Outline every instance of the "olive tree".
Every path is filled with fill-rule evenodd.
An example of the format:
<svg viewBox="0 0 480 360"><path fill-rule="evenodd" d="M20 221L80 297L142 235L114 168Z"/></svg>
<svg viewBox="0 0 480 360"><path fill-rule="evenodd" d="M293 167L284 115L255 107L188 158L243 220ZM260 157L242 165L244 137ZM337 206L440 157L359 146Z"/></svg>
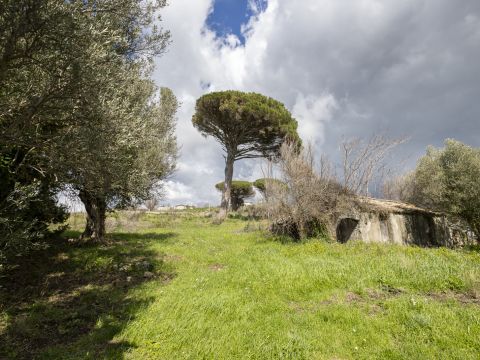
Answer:
<svg viewBox="0 0 480 360"><path fill-rule="evenodd" d="M102 112L98 115L103 117L103 121L91 128L81 127L71 133L77 140L72 145L81 146L75 158L68 157L70 150L66 143L59 150L66 151L64 161L71 170L65 172L66 176L64 180L76 190L87 211L87 223L83 236L100 240L105 236L105 219L107 210L143 201L151 197L151 192L167 176L174 170L177 150L174 133L175 115L178 104L171 90L162 87L159 99L155 99L156 89L150 81L134 79L134 75L126 74L126 79L122 84L123 98L110 98L108 93L102 94L101 101L110 106L102 108Z"/></svg>
<svg viewBox="0 0 480 360"><path fill-rule="evenodd" d="M159 10L167 4L165 0L144 1L134 0L61 1L51 0L5 0L0 3L0 141L1 159L13 180L6 192L18 191L18 179L25 179L24 173L30 173L25 189L31 184L41 183L42 188L49 187L42 193L51 194L62 185L77 189L89 212L86 234L93 233L92 226L97 228L95 236L101 238L104 209L143 197L149 188L171 171L175 155L173 120L177 105L175 97L166 88L160 95L150 79L152 59L163 52L170 40L170 34L160 27ZM5 214L19 214L17 210ZM6 194L5 199L15 198Z"/></svg>
<svg viewBox="0 0 480 360"><path fill-rule="evenodd" d="M0 2L0 87L0 216L1 258L6 259L8 254L20 255L33 248L37 248L49 234L50 224L64 221L63 209L57 205L55 195L59 188L58 157L54 150L55 145L64 135L68 136L67 129L79 125L74 108L85 105L79 101L82 85L81 66L104 60L98 57L93 57L86 45L106 41L107 37L102 40L99 32L95 34L88 26L81 26L92 20L82 14L83 5L77 2L22 0L6 0Z"/></svg>
<svg viewBox="0 0 480 360"><path fill-rule="evenodd" d="M164 0L150 1L127 0L68 1L44 0L5 0L0 3L0 99L0 136L2 152L19 151L15 159L25 165L31 158L38 173L52 172L51 165L60 161L50 154L58 139L66 136L74 142L68 131L72 127L89 126L92 119L78 114L98 105L98 94L106 89L115 92L117 70L135 64L143 64L142 76L148 75L148 62L154 55L161 54L169 42L170 34L152 23L158 20L157 11L166 4Z"/></svg>
<svg viewBox="0 0 480 360"><path fill-rule="evenodd" d="M251 182L245 181L240 181L232 181L231 188L231 206L234 211L238 210L244 203L245 199L249 198L255 195L253 187ZM221 182L215 185L216 189L223 192L225 187L225 182Z"/></svg>
<svg viewBox="0 0 480 360"><path fill-rule="evenodd" d="M96 63L105 62L105 56L94 56L93 44L112 42L111 38L89 26L92 19L83 12L85 5L80 2L65 2L50 0L6 0L0 2L0 97L0 181L1 185L0 206L0 235L1 239L0 261L6 261L12 254L16 256L24 254L30 249L38 248L44 245L44 240L49 236L51 224L62 222L66 218L63 209L57 205L55 196L60 187L58 163L60 159L54 149L63 136L69 138L68 129L80 125L75 109L84 106L86 102L80 100L80 95L87 87L82 85L82 68L87 67L91 70ZM89 87L89 93L94 92L94 87Z"/></svg>
<svg viewBox="0 0 480 360"><path fill-rule="evenodd" d="M234 162L241 159L265 157L266 158L273 158L277 156L282 143L288 141L300 144L300 140L297 131L297 122L283 104L276 100L257 93L246 93L238 91L221 91L207 94L199 98L196 103L196 111L192 119L193 125L205 136L212 136L220 143L225 154L225 185L222 194L221 206L223 215L231 208L231 188L234 166Z"/></svg>
<svg viewBox="0 0 480 360"><path fill-rule="evenodd" d="M420 159L414 172L405 178L410 189L407 193L407 197L403 199L419 205L460 217L467 221L478 236L480 235L480 149L471 147L455 140L449 139L445 141L445 147L440 149L432 147L427 148L426 155Z"/></svg>

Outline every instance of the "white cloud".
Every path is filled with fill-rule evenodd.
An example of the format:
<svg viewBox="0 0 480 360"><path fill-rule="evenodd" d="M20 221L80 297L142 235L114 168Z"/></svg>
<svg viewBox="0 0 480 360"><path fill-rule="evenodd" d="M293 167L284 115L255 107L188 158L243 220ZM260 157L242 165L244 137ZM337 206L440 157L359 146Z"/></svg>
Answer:
<svg viewBox="0 0 480 360"><path fill-rule="evenodd" d="M477 99L480 92L480 69L477 63L480 56L480 2L476 0L407 0L403 1L385 0L270 0L265 11L256 13L242 29L246 39L244 47L234 35L218 40L214 33L205 27L205 21L212 8L211 0L174 0L163 13L165 27L171 30L174 39L166 55L158 59L155 79L159 85L171 87L182 102L177 132L179 143L182 147L179 170L171 182L185 186L171 185L167 201L218 202L219 196L213 186L223 178L223 160L220 148L212 138L203 139L191 124L195 100L206 91L234 89L264 93L285 103L298 119L301 136L312 139L325 151L335 151L340 136L367 136L375 131L388 131L394 136L411 134L412 140L407 151L413 160L421 154L427 144L440 145L445 137L454 137L474 145L480 145L479 130L480 104ZM252 179L260 173L258 161L236 163L235 177ZM254 9L260 2L251 0L250 5Z"/></svg>
<svg viewBox="0 0 480 360"><path fill-rule="evenodd" d="M163 189L165 193L165 197L167 201L171 201L175 203L183 203L181 204L191 203L195 198L195 193L194 189L189 186L184 184L177 181L167 180L163 185Z"/></svg>
<svg viewBox="0 0 480 360"><path fill-rule="evenodd" d="M312 95L306 96L299 94L293 107L292 112L293 116L298 120L299 124L298 132L302 139L307 142L317 145L322 145L324 140L325 127L332 117L333 113L339 107L335 98L332 94L324 94L320 96L316 96Z"/></svg>

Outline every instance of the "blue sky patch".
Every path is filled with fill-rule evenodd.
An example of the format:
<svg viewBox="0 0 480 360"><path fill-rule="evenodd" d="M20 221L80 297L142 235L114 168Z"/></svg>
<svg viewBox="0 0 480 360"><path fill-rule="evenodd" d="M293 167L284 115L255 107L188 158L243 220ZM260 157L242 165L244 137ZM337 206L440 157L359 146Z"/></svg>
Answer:
<svg viewBox="0 0 480 360"><path fill-rule="evenodd" d="M213 10L207 19L207 26L216 33L218 37L224 37L230 34L235 34L240 40L243 45L246 40L241 33L241 26L248 22L249 18L254 14L249 5L249 0L214 0ZM264 10L266 8L267 0L258 0L254 2Z"/></svg>

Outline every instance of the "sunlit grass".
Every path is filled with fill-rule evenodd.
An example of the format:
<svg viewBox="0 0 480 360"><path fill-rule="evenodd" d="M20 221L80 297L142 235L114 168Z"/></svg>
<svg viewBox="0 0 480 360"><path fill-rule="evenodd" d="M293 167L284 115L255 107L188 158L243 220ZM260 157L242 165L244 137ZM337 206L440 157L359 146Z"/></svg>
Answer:
<svg viewBox="0 0 480 360"><path fill-rule="evenodd" d="M212 225L204 211L157 215L153 214L141 215L135 221L142 225L135 230L118 228L112 236L112 246L105 251L100 247L72 248L68 253L75 269L81 274L119 270L114 266L139 257L147 258L154 264L156 277L128 285L111 305L113 314L102 308L94 326L84 333L42 348L40 359L82 359L87 358L140 359L480 359L480 254L476 251L419 248L382 245L352 244L342 245L315 239L302 244L282 243L268 238L245 220L230 219L221 225ZM143 275L134 268L129 276L140 279ZM129 299L128 305L116 309L115 301L121 303Z"/></svg>

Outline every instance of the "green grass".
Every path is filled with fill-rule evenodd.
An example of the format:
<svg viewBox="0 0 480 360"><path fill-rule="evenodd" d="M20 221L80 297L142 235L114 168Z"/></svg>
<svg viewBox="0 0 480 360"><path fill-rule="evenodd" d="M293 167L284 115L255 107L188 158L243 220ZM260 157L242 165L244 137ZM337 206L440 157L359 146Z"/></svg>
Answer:
<svg viewBox="0 0 480 360"><path fill-rule="evenodd" d="M109 226L114 231L110 245L78 246L60 241L35 260L23 265L3 279L0 329L0 351L7 358L78 359L480 359L480 253L476 250L427 249L355 243L344 245L315 240L300 244L275 242L257 229L258 223L232 218L221 225L214 225L200 210L159 215L122 214L110 219ZM80 228L82 221L75 217L70 220L75 228ZM143 277L146 267L154 278Z"/></svg>

